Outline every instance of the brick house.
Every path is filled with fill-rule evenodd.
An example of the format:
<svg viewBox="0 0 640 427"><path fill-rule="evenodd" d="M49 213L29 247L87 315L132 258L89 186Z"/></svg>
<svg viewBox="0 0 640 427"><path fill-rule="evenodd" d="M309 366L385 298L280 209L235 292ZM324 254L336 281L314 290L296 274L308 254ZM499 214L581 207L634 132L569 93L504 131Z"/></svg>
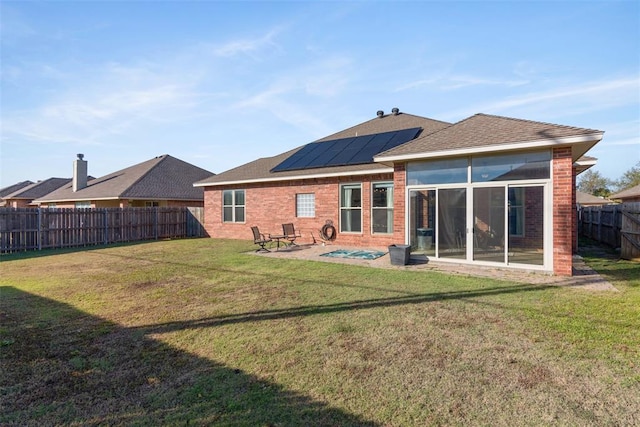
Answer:
<svg viewBox="0 0 640 427"><path fill-rule="evenodd" d="M41 207L74 208L143 207L202 207L204 199L203 189L194 187L193 183L213 175L213 173L169 155L163 155L95 179L87 179L88 163L80 153L73 163L73 177L68 184L33 201Z"/></svg>
<svg viewBox="0 0 640 427"><path fill-rule="evenodd" d="M14 191L0 196L0 206L5 207L17 208L34 207L33 200L43 196L71 182L71 178L51 178L34 183L28 180L28 185L22 186Z"/></svg>
<svg viewBox="0 0 640 427"><path fill-rule="evenodd" d="M367 247L384 247L390 244L409 244L412 251L438 261L532 269L563 275L572 275L572 255L575 249L575 176L594 162L581 163L584 154L603 137L600 131L483 114L478 114L453 124L399 112L395 107L390 115L379 111L376 118L276 156L257 160L193 184L205 190L205 228L211 237L246 239L251 237L249 226L258 225L263 232L280 233L282 223L294 222L307 242L312 242L328 219L335 225L335 245Z"/></svg>

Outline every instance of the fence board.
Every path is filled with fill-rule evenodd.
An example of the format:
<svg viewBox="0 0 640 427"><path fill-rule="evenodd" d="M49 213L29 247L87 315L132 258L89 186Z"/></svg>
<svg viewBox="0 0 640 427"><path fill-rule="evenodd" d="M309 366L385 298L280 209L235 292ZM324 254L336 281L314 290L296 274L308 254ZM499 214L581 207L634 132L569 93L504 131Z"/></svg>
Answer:
<svg viewBox="0 0 640 427"><path fill-rule="evenodd" d="M0 253L6 253L22 251L99 245L166 238L201 237L205 236L203 224L204 208L158 207L144 208L59 209L11 208L0 208Z"/></svg>
<svg viewBox="0 0 640 427"><path fill-rule="evenodd" d="M621 258L629 260L640 260L640 202L636 202L634 203L628 203L623 205L622 215L621 238Z"/></svg>

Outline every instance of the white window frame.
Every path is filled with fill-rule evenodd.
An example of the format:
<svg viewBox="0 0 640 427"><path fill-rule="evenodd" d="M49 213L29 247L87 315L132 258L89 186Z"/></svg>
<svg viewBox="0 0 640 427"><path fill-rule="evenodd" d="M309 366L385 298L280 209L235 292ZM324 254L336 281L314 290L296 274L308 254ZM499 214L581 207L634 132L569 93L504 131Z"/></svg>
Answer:
<svg viewBox="0 0 640 427"><path fill-rule="evenodd" d="M296 193L296 217L301 218L315 218L315 193Z"/></svg>
<svg viewBox="0 0 640 427"><path fill-rule="evenodd" d="M222 202L222 223L246 223L246 191L243 189L234 189L232 190L224 190L221 192ZM243 216L244 218L241 222L236 219L236 208L243 208ZM226 192L231 192L232 196L232 204L228 205L225 205L225 196L224 198ZM231 207L231 211L232 219L229 221L225 220L225 208ZM239 191L243 193L244 204L238 204L236 201L237 197L236 196Z"/></svg>
<svg viewBox="0 0 640 427"><path fill-rule="evenodd" d="M341 233L358 234L363 234L363 202L362 204L363 187L362 183L345 183L339 185L339 192L340 230ZM346 210L360 210L360 231L350 231L352 230L345 231L343 227L345 226L342 220L342 212ZM343 206L343 189L346 187L350 187L354 188L359 187L360 191L360 206L355 207L347 206Z"/></svg>
<svg viewBox="0 0 640 427"><path fill-rule="evenodd" d="M378 182L371 182L371 225L371 234L393 234L394 208L394 181L380 181ZM390 224L387 224L388 228L386 232L376 232L374 229L374 210L385 210L389 212L390 219L388 216L388 221L390 220ZM377 186L383 186L391 190L390 192L391 199L388 198L389 194L387 192L387 206L383 207L374 207L374 193Z"/></svg>
<svg viewBox="0 0 640 427"><path fill-rule="evenodd" d="M75 204L75 208L78 209L88 209L92 207L91 205L91 201L76 201Z"/></svg>

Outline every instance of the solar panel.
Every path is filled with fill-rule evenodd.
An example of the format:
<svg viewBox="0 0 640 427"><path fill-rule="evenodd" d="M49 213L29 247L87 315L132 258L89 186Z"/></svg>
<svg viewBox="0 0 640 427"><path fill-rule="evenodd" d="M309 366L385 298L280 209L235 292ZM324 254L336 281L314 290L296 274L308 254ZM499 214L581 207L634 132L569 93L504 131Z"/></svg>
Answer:
<svg viewBox="0 0 640 427"><path fill-rule="evenodd" d="M396 131L392 131L376 134L345 138L322 142L309 143L276 166L270 172L276 172L333 166L340 166L371 163L375 155L405 143L415 138L422 128L413 128Z"/></svg>
<svg viewBox="0 0 640 427"><path fill-rule="evenodd" d="M356 139L355 137L351 138L342 139L320 143L315 144L322 145L328 145L324 152L310 162L307 166L308 168L315 167L322 167L329 163L337 156L344 151L345 147L348 147L353 140Z"/></svg>

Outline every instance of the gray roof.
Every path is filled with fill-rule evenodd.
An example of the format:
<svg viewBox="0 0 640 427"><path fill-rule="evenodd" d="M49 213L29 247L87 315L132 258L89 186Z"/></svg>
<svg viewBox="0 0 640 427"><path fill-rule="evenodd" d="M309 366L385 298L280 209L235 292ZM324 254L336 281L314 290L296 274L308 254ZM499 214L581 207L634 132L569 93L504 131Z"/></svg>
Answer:
<svg viewBox="0 0 640 427"><path fill-rule="evenodd" d="M6 196L32 184L33 184L33 182L28 180L27 181L23 181L0 189L0 199L2 199Z"/></svg>
<svg viewBox="0 0 640 427"><path fill-rule="evenodd" d="M610 196L610 199L622 199L635 197L639 197L640 195L640 185L635 185L637 186L632 187Z"/></svg>
<svg viewBox="0 0 640 427"><path fill-rule="evenodd" d="M608 204L612 203L611 200L596 196L586 193L580 191L576 191L576 203L584 205L601 205Z"/></svg>
<svg viewBox="0 0 640 427"><path fill-rule="evenodd" d="M87 187L74 192L71 183L37 200L37 202L52 202L81 200L114 199L181 200L203 200L203 190L199 188L193 188L193 183L213 175L213 173L168 155L162 155L149 160L95 179L88 182Z"/></svg>
<svg viewBox="0 0 640 427"><path fill-rule="evenodd" d="M18 190L2 198L5 199L24 199L33 200L42 197L71 182L71 178L50 178L32 184Z"/></svg>
<svg viewBox="0 0 640 427"><path fill-rule="evenodd" d="M338 175L346 175L377 171L384 172L389 170L388 166L374 163L344 166L324 167L291 171L271 172L271 169L305 146L304 145L273 157L262 158L229 170L196 183L196 185L201 186L241 182L280 180L317 176ZM312 142L324 142L337 139L375 134L404 129L417 128L422 128L420 135L432 133L449 126L449 123L404 113L389 114L369 120L360 124L317 140Z"/></svg>
<svg viewBox="0 0 640 427"><path fill-rule="evenodd" d="M414 155L444 151L472 149L480 147L489 147L497 149L510 144L541 141L580 136L586 136L603 133L595 130L498 116L482 114L476 114L435 133L421 136L407 143L382 153L376 157L380 159L387 157Z"/></svg>

